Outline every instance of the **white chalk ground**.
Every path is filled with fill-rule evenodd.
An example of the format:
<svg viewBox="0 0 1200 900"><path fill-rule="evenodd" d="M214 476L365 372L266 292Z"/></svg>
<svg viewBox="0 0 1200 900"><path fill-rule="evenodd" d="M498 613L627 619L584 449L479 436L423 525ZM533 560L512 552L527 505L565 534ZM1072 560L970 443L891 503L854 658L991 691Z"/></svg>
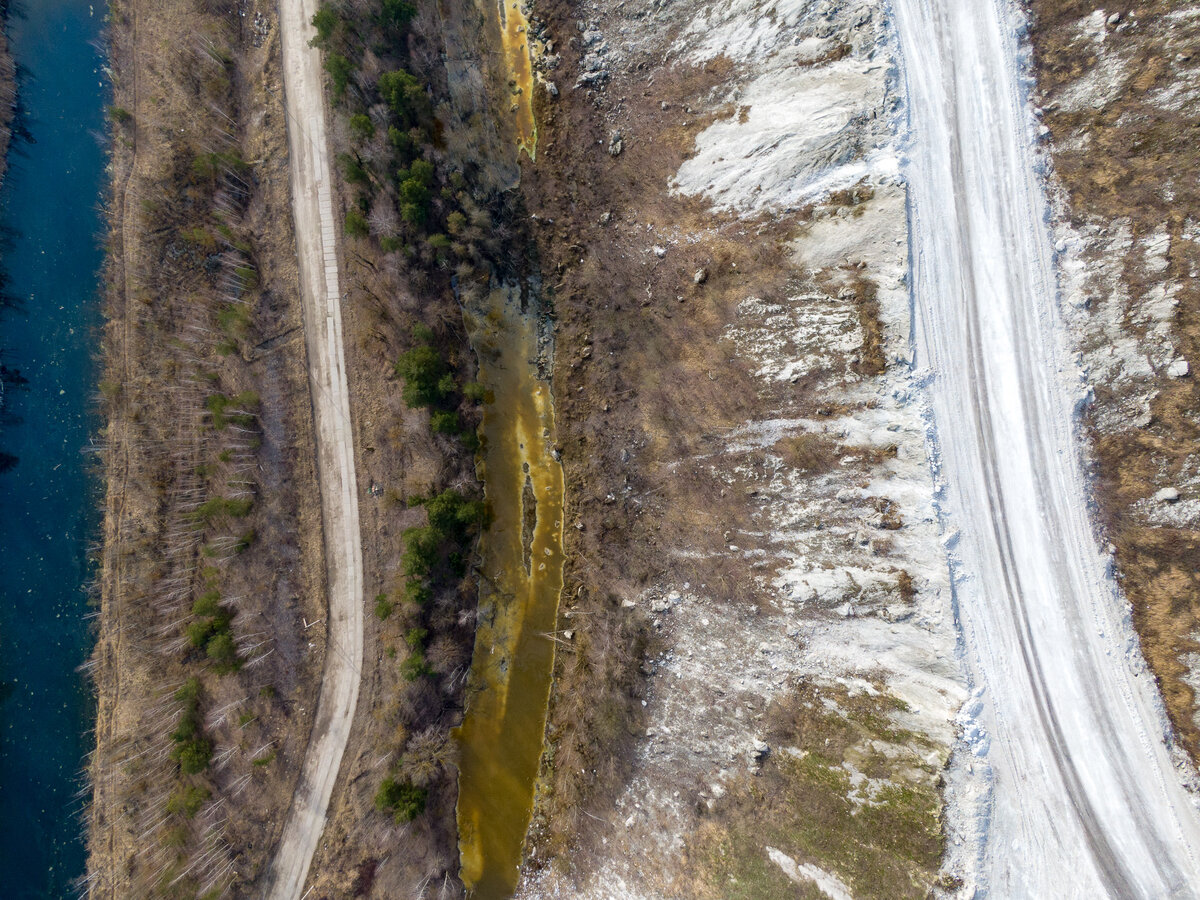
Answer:
<svg viewBox="0 0 1200 900"><path fill-rule="evenodd" d="M789 382L815 373L825 395L857 408L853 415L813 420L779 409L728 434L721 451L698 460L732 490L754 490L754 531L726 533L723 555L749 561L757 594L769 598L769 612L713 602L703 584L660 583L639 597L670 649L656 663L647 700L651 725L640 744L634 778L609 815L601 861L578 881L560 879L551 869L526 878L519 898L661 898L693 822L695 804L721 797L728 779L746 771L760 715L775 696L793 691L798 678L828 680L856 693L883 688L906 704L894 724L929 737L933 748L890 747L919 779L932 783L959 743L956 717L970 695L958 651L949 569L935 506L936 488L925 449L929 414L912 370L906 190L898 175L899 77L882 3L871 0L782 0L766 8L753 0L644 6L607 20L610 33L595 41L615 68L625 47L657 41L667 59L694 66L724 55L740 67L730 82L714 88L710 106L744 109L744 114L719 120L699 135L695 152L666 187L751 218L816 202L818 209L789 248L798 274L794 289L781 298L745 297L726 335L765 383ZM815 273L834 271L850 261L876 282L889 368L884 377L863 379L851 367L863 337L857 307L847 284L817 285ZM769 451L782 437L815 431L845 449L841 465L822 477L798 472ZM764 845L761 851L789 878L838 899L852 894L838 876ZM875 195L852 208L826 204L829 192L863 184ZM868 802L880 785L851 771L854 802ZM893 531L882 523L880 503L894 507L905 523ZM895 455L863 470L862 456L891 446ZM897 586L906 573L917 590L911 603L900 602ZM843 43L853 49L835 62L818 61ZM981 774L976 794L986 808L988 786ZM965 846L982 832L953 838ZM681 546L679 558L698 552Z"/></svg>

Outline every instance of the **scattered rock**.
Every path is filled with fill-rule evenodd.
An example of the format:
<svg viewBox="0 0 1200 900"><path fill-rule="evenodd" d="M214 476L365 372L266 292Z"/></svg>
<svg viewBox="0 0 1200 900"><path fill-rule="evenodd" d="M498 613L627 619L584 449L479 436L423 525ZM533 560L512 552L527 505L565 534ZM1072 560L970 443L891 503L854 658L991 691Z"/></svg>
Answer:
<svg viewBox="0 0 1200 900"><path fill-rule="evenodd" d="M1175 488L1169 486L1158 491L1154 496L1155 501L1170 503L1175 503L1179 501L1181 497L1180 492Z"/></svg>
<svg viewBox="0 0 1200 900"><path fill-rule="evenodd" d="M694 275L694 283L697 285L702 285L708 280L708 272L707 268L699 268Z"/></svg>

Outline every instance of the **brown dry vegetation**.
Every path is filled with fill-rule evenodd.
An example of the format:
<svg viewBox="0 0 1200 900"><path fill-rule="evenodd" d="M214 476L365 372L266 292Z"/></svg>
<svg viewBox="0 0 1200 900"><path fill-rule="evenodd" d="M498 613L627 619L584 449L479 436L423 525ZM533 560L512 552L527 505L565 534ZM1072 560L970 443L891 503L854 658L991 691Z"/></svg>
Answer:
<svg viewBox="0 0 1200 900"><path fill-rule="evenodd" d="M107 490L101 582L100 633L93 663L99 696L96 749L90 769L94 793L89 822L89 893L95 897L194 896L249 890L265 868L291 798L307 740L322 662L324 605L319 516L290 208L274 4L225 0L118 0L111 5L110 40L116 114L113 125L102 396L107 420L103 433Z"/></svg>
<svg viewBox="0 0 1200 900"><path fill-rule="evenodd" d="M1181 239L1183 228L1200 207L1200 185L1194 176L1200 159L1200 109L1187 104L1173 111L1155 103L1153 93L1196 70L1200 28L1195 19L1169 19L1180 5L1162 0L1105 8L1106 15L1120 14L1120 23L1108 25L1105 45L1080 38L1075 25L1096 7L1080 0L1033 0L1033 41L1043 119L1052 132L1055 173L1069 195L1071 217L1080 222L1129 220L1136 239L1165 225L1172 239L1168 270L1160 276L1181 283L1173 329L1181 355L1195 366L1200 359L1200 287L1190 275L1200 263L1196 244ZM1173 724L1193 758L1200 758L1200 731L1195 720L1197 705L1181 656L1198 650L1193 635L1200 624L1200 584L1195 571L1200 533L1185 529L1142 526L1129 507L1153 492L1157 479L1178 476L1200 437L1193 413L1200 398L1194 378L1174 379L1157 377L1150 427L1094 436L1099 466L1098 496L1146 657L1161 686ZM1101 62L1101 52L1126 58L1129 77L1109 101L1066 113L1057 101ZM1133 297L1142 297L1151 285L1132 257L1124 266L1123 278ZM1096 384L1096 406L1117 403L1110 385Z"/></svg>

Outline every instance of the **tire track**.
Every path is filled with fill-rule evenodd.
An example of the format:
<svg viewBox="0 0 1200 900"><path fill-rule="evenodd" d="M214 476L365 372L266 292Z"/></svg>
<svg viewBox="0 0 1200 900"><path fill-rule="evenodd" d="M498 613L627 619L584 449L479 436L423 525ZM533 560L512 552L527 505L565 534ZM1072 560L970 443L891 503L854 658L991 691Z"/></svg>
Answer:
<svg viewBox="0 0 1200 900"><path fill-rule="evenodd" d="M1139 660L1121 601L1091 535L1073 431L1073 408L1054 342L1058 329L1046 207L1032 149L1033 136L1018 63L1017 18L1007 0L893 0L908 90L912 143L909 173L917 353L936 376L930 391L949 499L944 511L962 531L960 608L969 664L986 690L995 803L981 886L999 896L1164 897L1200 895L1200 824L1161 738L1166 720L1150 679L1137 677Z"/></svg>

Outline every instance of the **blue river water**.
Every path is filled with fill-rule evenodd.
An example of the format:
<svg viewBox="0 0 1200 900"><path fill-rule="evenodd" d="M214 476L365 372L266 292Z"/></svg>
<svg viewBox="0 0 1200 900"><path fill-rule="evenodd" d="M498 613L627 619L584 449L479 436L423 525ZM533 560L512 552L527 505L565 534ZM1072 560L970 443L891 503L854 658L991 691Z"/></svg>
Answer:
<svg viewBox="0 0 1200 900"><path fill-rule="evenodd" d="M0 423L0 450L19 457L15 468L0 474L0 678L4 685L0 722L0 897L13 899L73 897L72 883L84 873L85 857L80 773L92 741L93 703L89 686L77 670L91 649L84 584L90 576L86 547L98 534L98 493L93 462L84 452L94 427L95 353L100 327L99 277L103 222L100 210L107 158L101 144L106 97L100 36L106 6L76 0L19 0L10 24L13 52L23 72L20 85L24 121L32 140L16 142L0 199L0 226L12 236L0 256L17 309L0 310L0 349L5 366L19 369L29 385L6 393L7 412L15 419Z"/></svg>

